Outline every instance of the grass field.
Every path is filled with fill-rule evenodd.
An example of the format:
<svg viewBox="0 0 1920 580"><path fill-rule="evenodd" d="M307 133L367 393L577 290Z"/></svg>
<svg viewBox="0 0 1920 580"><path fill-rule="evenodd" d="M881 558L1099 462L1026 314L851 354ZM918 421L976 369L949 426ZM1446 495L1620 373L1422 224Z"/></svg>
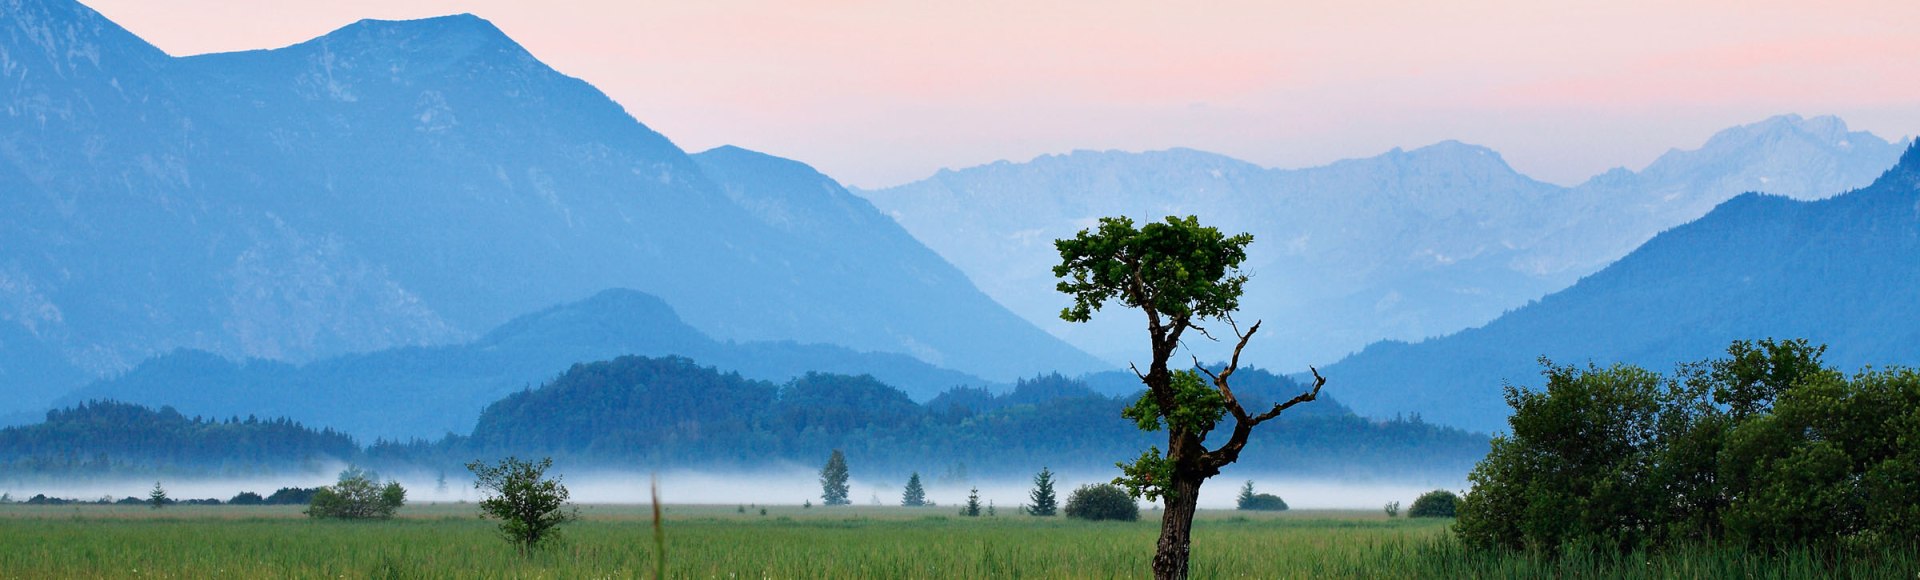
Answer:
<svg viewBox="0 0 1920 580"><path fill-rule="evenodd" d="M134 506L29 506L0 504L0 578L140 577L175 578L482 578L633 578L653 575L653 537L648 506L583 506L584 520L566 527L564 544L525 557L495 536L493 523L479 519L472 504L409 505L397 520L381 522L309 521L296 507L178 506L157 510ZM952 515L951 508L773 506L764 517L755 506L669 506L665 525L669 576L693 578L1020 578L1143 578L1157 531L1156 511L1136 523L1096 523L1008 515L970 519ZM1464 553L1446 537L1447 521L1388 519L1379 513L1307 511L1261 514L1204 511L1196 523L1192 568L1195 578L1622 577L1829 577L1916 578L1920 562L1910 554L1828 564L1803 554L1770 555L1708 550L1654 556L1537 558Z"/></svg>

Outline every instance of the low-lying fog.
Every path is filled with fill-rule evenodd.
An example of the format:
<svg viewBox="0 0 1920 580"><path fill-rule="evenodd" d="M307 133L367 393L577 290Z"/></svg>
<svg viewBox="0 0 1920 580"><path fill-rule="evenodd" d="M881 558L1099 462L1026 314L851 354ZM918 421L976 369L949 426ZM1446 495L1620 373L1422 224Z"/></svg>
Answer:
<svg viewBox="0 0 1920 580"><path fill-rule="evenodd" d="M1408 504L1421 493L1438 488L1465 490L1464 480L1388 481L1344 481L1229 472L1208 480L1199 500L1202 508L1231 509L1244 481L1254 480L1256 492L1279 495L1294 509L1375 509L1392 500ZM736 472L670 470L657 473L662 501L671 504L734 504L795 505L821 502L819 475L815 470L796 467L791 469ZM1009 510L1028 501L1032 477L966 477L921 473L927 499L943 506L961 506L972 488L978 488L982 503ZM169 497L179 500L209 498L226 500L244 490L267 496L280 487L314 487L334 482L337 471L252 478L159 480ZM0 493L9 494L14 501L23 501L36 494L83 500L131 497L145 498L156 482L152 478L36 482L0 480ZM560 475L576 503L648 503L650 481L655 473L602 471ZM412 472L383 474L398 480L407 488L410 501L448 502L480 498L466 471L441 473ZM849 499L856 505L898 505L908 474L890 478L856 477L850 481ZM1078 485L1111 481L1114 472L1055 474L1055 489L1061 505Z"/></svg>

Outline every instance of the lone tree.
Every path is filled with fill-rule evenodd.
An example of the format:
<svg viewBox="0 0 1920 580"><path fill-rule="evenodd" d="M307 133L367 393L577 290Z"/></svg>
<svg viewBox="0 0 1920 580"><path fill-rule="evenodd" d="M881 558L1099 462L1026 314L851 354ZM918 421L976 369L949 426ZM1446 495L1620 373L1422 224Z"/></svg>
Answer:
<svg viewBox="0 0 1920 580"><path fill-rule="evenodd" d="M1051 471L1043 466L1043 470L1034 477L1034 488L1030 493L1031 505L1026 508L1028 515L1046 517L1056 515L1058 506Z"/></svg>
<svg viewBox="0 0 1920 580"><path fill-rule="evenodd" d="M172 502L163 488L160 482L157 481L148 496L148 501L152 509L159 509Z"/></svg>
<svg viewBox="0 0 1920 580"><path fill-rule="evenodd" d="M903 493L902 501L901 505L907 507L918 507L926 505L925 492L918 473L913 471Z"/></svg>
<svg viewBox="0 0 1920 580"><path fill-rule="evenodd" d="M557 479L545 479L544 472L552 466L551 458L544 458L536 463L507 457L494 466L475 460L466 466L476 477L475 488L483 491L486 496L478 505L484 513L501 520L500 529L504 537L523 552L540 547L542 542L552 538L560 525L578 518L578 510L568 506L569 492Z"/></svg>
<svg viewBox="0 0 1920 580"><path fill-rule="evenodd" d="M959 511L959 515L971 517L977 517L981 515L981 505L979 499L978 490L976 486L970 492L966 504L961 507Z"/></svg>
<svg viewBox="0 0 1920 580"><path fill-rule="evenodd" d="M836 448L821 471L820 480L823 491L823 503L828 506L845 505L849 504L848 468L844 454Z"/></svg>
<svg viewBox="0 0 1920 580"><path fill-rule="evenodd" d="M1153 446L1131 464L1119 464L1125 474L1115 480L1133 495L1164 501L1161 533L1152 566L1156 579L1187 577L1192 523L1201 484L1237 460L1253 428L1298 404L1315 400L1325 381L1314 368L1312 389L1256 415L1246 410L1236 398L1228 382L1237 369L1241 352L1261 326L1258 320L1243 332L1232 318L1248 278L1238 270L1254 237L1249 234L1225 236L1215 228L1201 226L1196 217L1171 217L1136 229L1129 217L1101 218L1098 227L1055 242L1062 260L1054 269L1059 290L1075 300L1060 316L1069 322L1085 322L1111 300L1145 313L1152 355L1146 372L1132 368L1148 390L1122 414L1146 431L1167 430L1167 452ZM1199 323L1226 322L1237 339L1229 362L1217 373L1194 361L1193 370L1172 370L1168 365L1189 329L1209 339L1213 335ZM1233 421L1229 437L1212 450L1203 445L1208 434L1229 414Z"/></svg>

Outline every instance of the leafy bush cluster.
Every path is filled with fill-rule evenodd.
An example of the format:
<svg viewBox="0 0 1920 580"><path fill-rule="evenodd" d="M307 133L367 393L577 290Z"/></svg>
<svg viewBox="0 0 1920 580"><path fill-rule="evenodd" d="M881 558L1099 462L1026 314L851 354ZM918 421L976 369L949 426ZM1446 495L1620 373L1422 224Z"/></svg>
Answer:
<svg viewBox="0 0 1920 580"><path fill-rule="evenodd" d="M1914 541L1920 530L1920 373L1905 369L1864 371L1850 378L1820 364L1824 349L1803 341L1734 342L1727 358L1683 365L1672 379L1631 366L1575 368L1547 365L1545 391L1508 388L1512 434L1494 439L1492 451L1469 476L1475 487L1460 503L1456 532L1468 546L1555 551L1570 543L1609 546L1622 550L1724 541L1766 549L1811 546L1829 548Z"/></svg>
<svg viewBox="0 0 1920 580"><path fill-rule="evenodd" d="M397 482L390 481L384 485L377 484L377 476L362 469L350 468L340 474L337 484L320 488L311 496L311 503L305 513L314 518L357 519L388 519L404 504L406 492Z"/></svg>
<svg viewBox="0 0 1920 580"><path fill-rule="evenodd" d="M1452 492L1444 490L1433 490L1418 497L1408 510L1408 518L1436 517L1452 518L1457 516L1457 506L1460 499L1458 495Z"/></svg>
<svg viewBox="0 0 1920 580"><path fill-rule="evenodd" d="M1064 511L1067 517L1072 518L1098 521L1103 520L1136 521L1139 517L1139 508L1133 497L1125 490L1112 484L1091 484L1079 487L1069 495Z"/></svg>

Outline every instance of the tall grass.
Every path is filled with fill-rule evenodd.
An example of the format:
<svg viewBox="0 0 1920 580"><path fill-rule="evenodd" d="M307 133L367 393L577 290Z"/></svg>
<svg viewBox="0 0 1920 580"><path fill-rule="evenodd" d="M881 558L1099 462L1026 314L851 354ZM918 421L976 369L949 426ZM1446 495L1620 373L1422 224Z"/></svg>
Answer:
<svg viewBox="0 0 1920 580"><path fill-rule="evenodd" d="M1010 515L988 518L949 518L946 508L770 508L767 517L728 506L664 506L665 536L653 536L651 506L590 506L556 546L523 557L504 542L470 505L405 507L401 518L385 522L312 521L298 516L298 508L183 507L158 511L96 506L0 506L0 577L186 577L630 578L651 576L663 564L668 577L844 578L849 577L1137 578L1145 577L1158 522L1100 523ZM1553 560L1522 555L1477 554L1463 550L1445 534L1446 521L1385 519L1377 513L1316 512L1250 515L1205 512L1195 527L1192 569L1196 578L1540 577L1591 578L1732 577L1779 578L1841 576L1914 579L1920 564L1912 551L1828 564L1806 553L1756 554L1737 550L1705 549L1666 554L1605 557L1580 553ZM670 560L655 559L661 549L672 551Z"/></svg>

